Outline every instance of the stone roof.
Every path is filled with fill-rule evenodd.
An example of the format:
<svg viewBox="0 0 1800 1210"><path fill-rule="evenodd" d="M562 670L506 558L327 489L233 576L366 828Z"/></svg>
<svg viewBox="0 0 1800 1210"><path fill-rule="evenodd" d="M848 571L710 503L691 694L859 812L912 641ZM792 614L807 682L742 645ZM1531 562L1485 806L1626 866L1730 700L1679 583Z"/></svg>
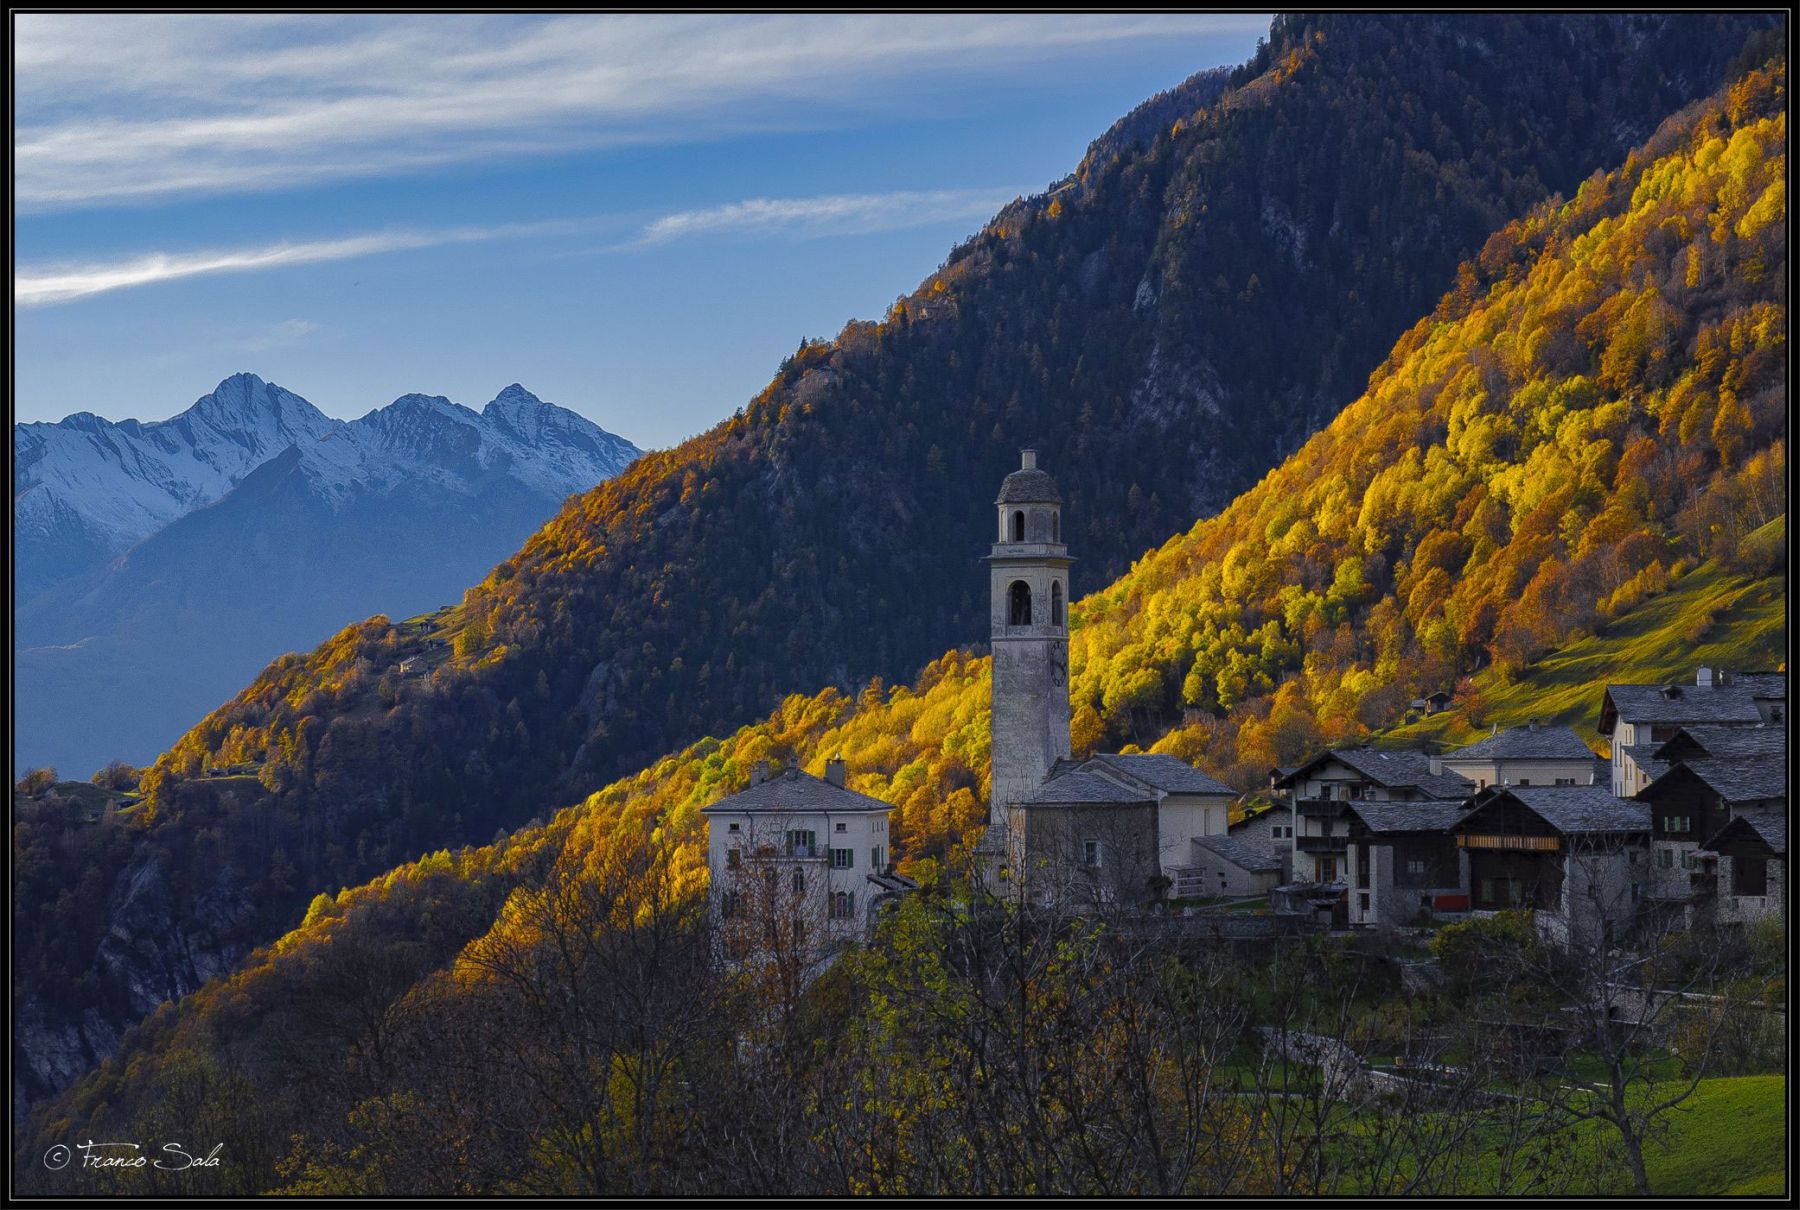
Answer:
<svg viewBox="0 0 1800 1210"><path fill-rule="evenodd" d="M1445 800L1460 800L1475 791L1474 782L1452 772L1432 773L1428 756L1411 750L1382 750L1363 747L1326 750L1279 780L1289 785L1325 760L1335 760L1372 782L1386 788L1416 788L1430 798Z"/></svg>
<svg viewBox="0 0 1800 1210"><path fill-rule="evenodd" d="M1234 790L1176 757L1166 754L1105 754L1094 756L1086 767L1101 764L1151 786L1173 794L1237 795Z"/></svg>
<svg viewBox="0 0 1800 1210"><path fill-rule="evenodd" d="M1675 736L1656 747L1656 758L1670 763L1699 756L1785 759L1787 748L1786 729L1766 726L1729 726L1693 725L1681 729Z"/></svg>
<svg viewBox="0 0 1800 1210"><path fill-rule="evenodd" d="M1677 724L1732 723L1757 723L1763 720L1752 689L1741 683L1706 686L1676 684L1662 685L1608 685L1605 690L1601 715L1601 730L1610 731L1614 718L1630 723L1673 723Z"/></svg>
<svg viewBox="0 0 1800 1210"><path fill-rule="evenodd" d="M891 805L878 799L853 791L795 769L790 769L701 809L702 814L721 812L811 813L830 812L888 812L893 809Z"/></svg>
<svg viewBox="0 0 1800 1210"><path fill-rule="evenodd" d="M1648 778L1653 781L1669 771L1671 766L1668 762L1657 759L1656 754L1662 745L1649 743L1645 744L1622 746L1621 751L1630 757L1640 771ZM1610 769L1607 781L1610 782Z"/></svg>
<svg viewBox="0 0 1800 1210"><path fill-rule="evenodd" d="M1509 796L1524 805L1561 833L1647 833L1650 827L1649 812L1646 805L1616 798L1606 786L1549 787L1523 787L1513 786L1490 790L1494 796Z"/></svg>
<svg viewBox="0 0 1800 1210"><path fill-rule="evenodd" d="M1061 503L1060 491L1053 477L1041 469L1032 468L1013 471L1003 481L996 503Z"/></svg>
<svg viewBox="0 0 1800 1210"><path fill-rule="evenodd" d="M1706 850L1717 851L1720 842L1743 837L1746 832L1758 839L1777 855L1785 858L1786 846L1786 818L1783 812L1769 810L1739 812L1725 823L1715 835L1701 847Z"/></svg>
<svg viewBox="0 0 1800 1210"><path fill-rule="evenodd" d="M1249 872L1280 871L1281 861L1270 847L1226 835L1210 835L1192 838L1191 843L1207 850L1232 865Z"/></svg>
<svg viewBox="0 0 1800 1210"><path fill-rule="evenodd" d="M1746 811L1734 817L1743 821L1743 825L1757 834L1772 851L1785 856L1786 846L1786 818L1783 813L1774 811Z"/></svg>
<svg viewBox="0 0 1800 1210"><path fill-rule="evenodd" d="M1041 784L1024 802L1029 805L1044 804L1128 804L1155 803L1156 799L1146 792L1127 788L1111 777L1077 768L1056 774Z"/></svg>
<svg viewBox="0 0 1800 1210"><path fill-rule="evenodd" d="M1344 804L1348 811L1359 819L1372 832L1379 834L1430 832L1445 832L1466 814L1461 802L1428 801L1414 802L1382 802L1366 800L1354 800Z"/></svg>
<svg viewBox="0 0 1800 1210"><path fill-rule="evenodd" d="M1782 672L1728 672L1724 674L1727 679L1727 684L1747 690L1753 698L1768 700L1786 700L1787 675Z"/></svg>
<svg viewBox="0 0 1800 1210"><path fill-rule="evenodd" d="M1744 803L1787 798L1786 760L1783 756L1758 758L1740 757L1706 757L1683 760L1669 767L1639 793L1640 797L1651 796L1651 791L1684 773L1699 780L1726 803Z"/></svg>
<svg viewBox="0 0 1800 1210"><path fill-rule="evenodd" d="M1594 753L1572 728L1566 725L1527 724L1508 728L1474 743L1444 754L1445 761L1456 760L1545 759L1590 760Z"/></svg>

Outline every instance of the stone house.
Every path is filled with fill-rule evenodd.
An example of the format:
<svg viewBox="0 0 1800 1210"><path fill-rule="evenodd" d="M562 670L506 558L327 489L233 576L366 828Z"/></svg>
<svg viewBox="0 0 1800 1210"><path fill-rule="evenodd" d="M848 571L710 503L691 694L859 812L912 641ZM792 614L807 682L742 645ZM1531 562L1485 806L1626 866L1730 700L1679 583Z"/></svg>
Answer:
<svg viewBox="0 0 1800 1210"><path fill-rule="evenodd" d="M1785 876L1786 820L1785 811L1751 810L1736 814L1703 848L1714 884L1710 906L1713 919L1722 924L1740 924L1764 918L1786 919Z"/></svg>
<svg viewBox="0 0 1800 1210"><path fill-rule="evenodd" d="M1465 813L1465 803L1440 801L1395 802L1365 800L1342 803L1340 819L1347 824L1348 923L1386 928L1416 923L1441 912L1461 913L1469 909L1469 860L1467 851L1457 846L1452 829Z"/></svg>
<svg viewBox="0 0 1800 1210"><path fill-rule="evenodd" d="M877 899L896 888L870 880L889 873L889 803L846 789L844 761L832 759L822 779L792 768L771 776L765 764L753 773L751 786L701 809L708 827L708 862L714 916L727 958L744 959L767 953L808 963L866 935Z"/></svg>
<svg viewBox="0 0 1800 1210"><path fill-rule="evenodd" d="M1540 926L1550 939L1562 944L1598 945L1624 935L1635 922L1648 880L1649 817L1644 805L1616 798L1601 786L1535 787L1492 787L1477 794L1451 829L1456 845L1467 854L1471 909L1478 912L1525 908L1534 909Z"/></svg>
<svg viewBox="0 0 1800 1210"><path fill-rule="evenodd" d="M1661 903L1678 906L1690 920L1714 897L1715 881L1704 845L1736 815L1752 811L1786 812L1786 732L1758 724L1744 727L1704 726L1685 727L1638 762L1638 769L1653 778L1634 798L1648 806L1652 828L1652 898Z"/></svg>
<svg viewBox="0 0 1800 1210"><path fill-rule="evenodd" d="M1786 674L1717 672L1701 666L1692 685L1668 684L1609 684L1604 692L1598 728L1611 744L1612 793L1628 798L1646 787L1655 776L1654 751L1684 727L1784 725Z"/></svg>
<svg viewBox="0 0 1800 1210"><path fill-rule="evenodd" d="M1349 832L1348 820L1342 817L1343 804L1361 801L1402 802L1460 802L1476 789L1469 781L1444 769L1437 759L1414 751L1361 748L1328 749L1274 781L1277 790L1287 792L1293 835L1292 876L1304 882L1331 883L1344 879Z"/></svg>
<svg viewBox="0 0 1800 1210"><path fill-rule="evenodd" d="M1469 780L1478 790L1497 785L1593 785L1596 777L1596 756L1571 726L1543 725L1535 722L1498 731L1479 741L1441 755L1441 769Z"/></svg>

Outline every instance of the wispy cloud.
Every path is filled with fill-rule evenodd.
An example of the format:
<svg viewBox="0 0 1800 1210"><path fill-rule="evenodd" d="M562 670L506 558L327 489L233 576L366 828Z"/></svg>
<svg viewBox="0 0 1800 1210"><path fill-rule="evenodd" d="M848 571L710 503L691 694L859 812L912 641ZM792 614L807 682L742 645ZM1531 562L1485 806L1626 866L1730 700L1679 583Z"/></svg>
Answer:
<svg viewBox="0 0 1800 1210"><path fill-rule="evenodd" d="M442 164L640 141L690 139L735 130L827 125L874 107L910 104L922 73L970 78L1044 66L1097 48L1266 28L1268 18L1244 14L759 16L562 14L521 17L469 14L347 15L37 14L15 16L15 200L21 210L304 186L337 179L387 175Z"/></svg>
<svg viewBox="0 0 1800 1210"><path fill-rule="evenodd" d="M830 195L796 198L758 198L668 214L647 225L637 238L618 247L625 248L650 247L697 236L736 233L782 234L801 238L896 230L956 219L985 219L1019 194L1017 190L942 190Z"/></svg>
<svg viewBox="0 0 1800 1210"><path fill-rule="evenodd" d="M428 231L395 231L308 242L284 242L258 247L177 252L151 252L116 260L19 267L14 276L15 304L24 307L61 303L104 293L204 275L247 272L447 245L569 231L574 224L558 222Z"/></svg>

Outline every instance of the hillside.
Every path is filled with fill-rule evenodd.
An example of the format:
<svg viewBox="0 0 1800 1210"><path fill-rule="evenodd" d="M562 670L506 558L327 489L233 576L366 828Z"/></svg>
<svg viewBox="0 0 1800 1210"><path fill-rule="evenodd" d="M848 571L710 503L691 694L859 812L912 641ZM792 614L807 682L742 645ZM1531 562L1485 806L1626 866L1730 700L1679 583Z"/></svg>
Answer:
<svg viewBox="0 0 1800 1210"><path fill-rule="evenodd" d="M1242 772L1324 732L1363 734L1398 717L1385 703L1410 695L1431 651L1383 644L1410 628L1467 643L1443 659L1481 661L1516 682L1604 624L1601 640L1650 642L1702 599L1720 602L1713 640L1732 653L1771 651L1786 617L1767 597L1781 545L1769 541L1784 498L1761 480L1785 466L1785 64L1776 64L1671 120L1642 152L1496 237L1436 313L1403 340L1360 400L1232 507L1148 555L1128 576L1073 608L1072 676L1087 748L1125 731L1163 751L1228 756L1213 767ZM482 848L443 852L313 903L301 927L124 1038L121 1057L39 1110L21 1136L20 1155L76 1131L129 1130L196 1105L252 1157L233 1177L247 1193L307 1178L310 1188L377 1188L363 1146L404 1133L410 1107L437 1106L445 1044L511 1046L472 960L530 950L542 897L598 895L647 851L669 848L668 903L691 903L705 881L699 808L746 781L753 762L774 757L820 771L828 754L846 757L853 787L896 804L895 847L919 876L978 832L987 777L987 659L958 650L935 660L913 685L789 697L766 721L687 746L554 817ZM1564 604L1530 620L1479 607L1491 591L1526 604L1580 573L1596 607L1590 616ZM1301 526L1310 537L1289 566L1295 610L1255 618L1284 539ZM333 677L397 644L393 629L374 624L331 645ZM1399 481L1455 487L1416 496L1437 511L1380 504ZM1228 639L1223 678L1201 644L1166 641L1172 632ZM1106 692L1136 644L1130 663L1153 674L1137 692ZM1486 629L1438 625L1461 591ZM1633 656L1685 667L1697 641L1684 630L1677 649ZM1632 306L1664 317L1653 339L1633 340ZM514 1180L535 1170L514 1139L501 1160ZM1399 540L1420 553L1384 567L1369 558ZM1261 667L1230 658L1256 632ZM226 840L213 835L200 865L216 869ZM1152 693L1195 683L1185 705ZM1222 623L1221 582L1240 613ZM1545 301L1559 301L1559 329L1547 327ZM1520 342L1558 359L1552 364L1515 350ZM1470 388L1493 373L1478 403Z"/></svg>
<svg viewBox="0 0 1800 1210"><path fill-rule="evenodd" d="M192 990L192 976L291 926L316 888L356 882L435 847L480 842L682 744L760 716L791 692L909 677L933 655L984 632L985 600L978 562L994 485L1028 442L1058 471L1082 575L1105 583L1150 543L1225 502L1346 400L1498 225L1612 159L1686 98L1708 91L1762 19L1602 17L1550 23L1527 19L1331 16L1278 21L1266 49L1222 96L1215 77L1192 81L1193 97L1219 97L1145 146L1105 135L1066 188L1008 208L878 324L850 324L835 342L804 345L741 415L581 496L490 575L432 635L375 619L274 665L180 740L144 779L148 806L135 830L93 852L59 849L43 875L15 885L15 911L46 924L25 931L16 977L45 999L45 1024L19 1042L54 1087L164 996ZM183 942L140 937L130 961L100 952L109 916L165 861L172 870L157 898ZM1097 687L1083 735L1124 706L1140 731L1180 707L1148 686L1173 666L1147 661L1128 700ZM220 818L202 773L243 763L256 767L270 793L246 820ZM54 903L79 878L95 886L76 926L48 941ZM430 675L406 675L402 663L430 656Z"/></svg>
<svg viewBox="0 0 1800 1210"><path fill-rule="evenodd" d="M1453 708L1387 731L1382 742L1457 744L1472 742L1490 728L1520 725L1532 720L1571 725L1599 749L1605 744L1597 729L1600 696L1607 683L1688 683L1697 666L1748 670L1782 668L1787 657L1785 554L1785 517L1767 523L1752 539L1769 543L1782 574L1753 579L1708 562L1605 626L1598 634L1578 639L1538 659L1510 681L1486 668L1472 677Z"/></svg>
<svg viewBox="0 0 1800 1210"><path fill-rule="evenodd" d="M580 497L467 594L456 622L457 659L421 679L398 674L417 637L360 625L296 661L280 660L176 743L148 780L156 824L182 816L182 787L209 765L259 764L273 792L271 842L232 852L231 870L258 886L278 849L295 874L248 928L263 938L293 922L309 889L357 880L436 846L479 841L695 739L757 718L790 693L912 677L933 655L982 634L985 586L976 560L993 487L1023 444L1037 445L1064 489L1082 583L1107 584L1147 547L1225 505L1359 392L1396 339L1456 281L1456 267L1503 223L1619 158L1677 106L1712 90L1763 18L1663 17L1523 18L1332 15L1278 20L1265 49L1226 83L1207 72L1104 133L1065 185L1008 207L878 323L850 323L834 341L804 344L738 416Z"/></svg>

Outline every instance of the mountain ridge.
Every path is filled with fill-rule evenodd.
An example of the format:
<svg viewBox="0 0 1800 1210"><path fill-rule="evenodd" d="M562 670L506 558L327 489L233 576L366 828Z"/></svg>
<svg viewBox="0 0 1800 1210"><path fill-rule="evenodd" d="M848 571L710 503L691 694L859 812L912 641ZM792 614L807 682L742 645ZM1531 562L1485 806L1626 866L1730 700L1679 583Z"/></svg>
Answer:
<svg viewBox="0 0 1800 1210"><path fill-rule="evenodd" d="M197 465L231 468L211 479L192 477L185 510L98 564L16 600L15 765L48 764L83 774L111 759L147 762L245 675L282 651L314 644L350 619L381 609L403 615L455 599L467 581L506 555L569 495L615 474L642 452L629 442L513 383L480 413L439 396L407 395L350 421L328 419L300 397L245 373L160 427L82 419L68 428L112 443L114 457L88 466L129 468L136 449L121 436L148 431L156 449L178 433ZM29 436L42 461L57 462L61 476L34 484L40 495L65 497L109 477L80 474L74 453L50 450L41 430ZM311 435L275 450L295 415ZM106 511L103 490L87 514Z"/></svg>

